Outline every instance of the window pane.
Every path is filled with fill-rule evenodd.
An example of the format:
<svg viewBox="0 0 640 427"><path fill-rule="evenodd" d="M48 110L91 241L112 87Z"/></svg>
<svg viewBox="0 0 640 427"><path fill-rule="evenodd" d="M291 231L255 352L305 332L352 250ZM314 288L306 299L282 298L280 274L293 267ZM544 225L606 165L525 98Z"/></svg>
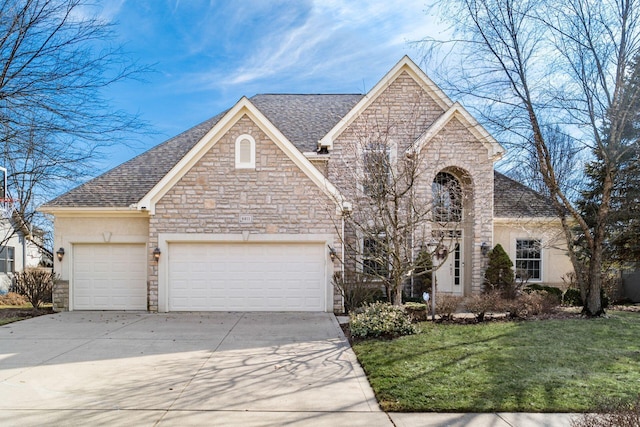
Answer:
<svg viewBox="0 0 640 427"><path fill-rule="evenodd" d="M373 238L365 238L363 241L363 273L374 276L385 277L388 275L388 263L387 258L384 253L384 247L381 241L379 241Z"/></svg>
<svg viewBox="0 0 640 427"><path fill-rule="evenodd" d="M457 222L461 221L462 213L462 190L459 182L453 175L443 172L439 172L436 176L432 184L433 210L433 216L435 221L440 222Z"/></svg>
<svg viewBox="0 0 640 427"><path fill-rule="evenodd" d="M251 141L245 139L240 142L239 146L240 150L240 163L252 163Z"/></svg>
<svg viewBox="0 0 640 427"><path fill-rule="evenodd" d="M527 280L529 279L536 280L541 280L541 241L537 239L516 240L516 278Z"/></svg>

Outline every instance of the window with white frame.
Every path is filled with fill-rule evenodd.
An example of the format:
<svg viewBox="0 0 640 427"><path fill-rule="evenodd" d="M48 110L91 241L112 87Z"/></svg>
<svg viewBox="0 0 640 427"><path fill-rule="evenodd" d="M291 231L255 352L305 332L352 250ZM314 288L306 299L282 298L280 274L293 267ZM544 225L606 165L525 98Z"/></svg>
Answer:
<svg viewBox="0 0 640 427"><path fill-rule="evenodd" d="M235 167L238 169L255 169L256 156L255 153L255 142L254 138L247 134L243 134L236 139L235 146Z"/></svg>
<svg viewBox="0 0 640 427"><path fill-rule="evenodd" d="M516 239L516 255L515 259L516 269L516 276L518 279L538 281L542 280L542 268L541 245L541 239Z"/></svg>
<svg viewBox="0 0 640 427"><path fill-rule="evenodd" d="M380 234L376 236L368 236L363 239L363 244L362 261L363 273L370 276L379 277L388 277L388 257L385 248L385 241L386 239L384 234Z"/></svg>
<svg viewBox="0 0 640 427"><path fill-rule="evenodd" d="M15 252L15 247L3 246L0 249L0 273L4 273L15 272L15 258L14 260Z"/></svg>
<svg viewBox="0 0 640 427"><path fill-rule="evenodd" d="M391 180L391 148L388 144L380 143L370 143L366 148L363 153L364 180L363 185L363 191L366 196L377 198L383 197L386 193Z"/></svg>

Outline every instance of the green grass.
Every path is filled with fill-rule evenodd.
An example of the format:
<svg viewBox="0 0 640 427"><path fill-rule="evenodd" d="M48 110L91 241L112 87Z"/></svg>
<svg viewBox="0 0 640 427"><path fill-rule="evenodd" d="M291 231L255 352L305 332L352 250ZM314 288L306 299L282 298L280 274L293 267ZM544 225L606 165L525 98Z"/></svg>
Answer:
<svg viewBox="0 0 640 427"><path fill-rule="evenodd" d="M16 316L18 317L14 317L0 318L0 326L26 319L29 317L24 317Z"/></svg>
<svg viewBox="0 0 640 427"><path fill-rule="evenodd" d="M497 322L475 325L466 325L422 323L420 334L390 341L376 340L359 342L353 346L383 409L389 411L488 412L498 411L525 412L582 412L592 410L606 398L635 399L640 393L640 313L610 312L608 318L533 321L525 322Z"/></svg>

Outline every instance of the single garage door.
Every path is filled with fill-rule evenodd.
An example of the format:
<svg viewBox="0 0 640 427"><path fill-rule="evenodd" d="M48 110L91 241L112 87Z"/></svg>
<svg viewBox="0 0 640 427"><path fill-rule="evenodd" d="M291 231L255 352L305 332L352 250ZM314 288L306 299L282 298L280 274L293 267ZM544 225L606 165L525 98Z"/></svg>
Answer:
<svg viewBox="0 0 640 427"><path fill-rule="evenodd" d="M78 310L146 310L147 306L146 277L146 246L142 244L76 244L73 248L73 274L72 279L73 309Z"/></svg>
<svg viewBox="0 0 640 427"><path fill-rule="evenodd" d="M325 244L291 243L169 243L168 295L169 311L323 311L325 299Z"/></svg>

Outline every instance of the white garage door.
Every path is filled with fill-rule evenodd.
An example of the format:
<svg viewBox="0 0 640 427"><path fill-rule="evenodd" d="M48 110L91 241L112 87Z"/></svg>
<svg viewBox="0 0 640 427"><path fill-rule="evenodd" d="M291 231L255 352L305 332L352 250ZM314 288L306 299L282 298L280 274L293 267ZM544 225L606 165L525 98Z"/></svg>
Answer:
<svg viewBox="0 0 640 427"><path fill-rule="evenodd" d="M325 299L325 253L323 244L267 243L170 243L169 248L169 264L168 287L169 311L323 311Z"/></svg>
<svg viewBox="0 0 640 427"><path fill-rule="evenodd" d="M142 244L76 244L73 249L73 274L72 279L73 309L78 310L146 310L147 306L146 277L146 247Z"/></svg>

